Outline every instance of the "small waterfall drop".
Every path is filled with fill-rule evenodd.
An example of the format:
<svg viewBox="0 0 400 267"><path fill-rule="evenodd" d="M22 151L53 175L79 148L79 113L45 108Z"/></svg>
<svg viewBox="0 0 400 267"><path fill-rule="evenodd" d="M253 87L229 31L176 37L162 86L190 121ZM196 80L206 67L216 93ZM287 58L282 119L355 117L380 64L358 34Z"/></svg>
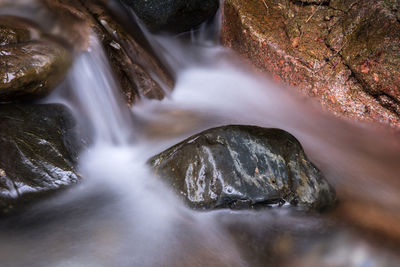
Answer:
<svg viewBox="0 0 400 267"><path fill-rule="evenodd" d="M90 45L89 50L79 55L75 62L72 70L69 76L70 86L73 96L77 103L79 112L87 116L87 122L92 129L95 142L114 143L120 145L126 145L133 131L133 125L128 108L124 103L118 89L119 87L112 74L108 62L101 45L93 33L90 37Z"/></svg>
<svg viewBox="0 0 400 267"><path fill-rule="evenodd" d="M115 249L107 249L100 245L96 237L83 241L82 252L77 254L78 259L73 264L85 264L94 262L100 266L158 266L168 261L168 265L183 264L175 259L179 253L186 253L187 262L193 261L198 249L207 251L208 260L230 262L234 266L247 266L241 259L240 253L228 236L224 236L225 230L221 229L211 216L187 209L166 184L152 173L146 162L160 148L140 137L138 128L134 123L131 112L121 99L120 89L111 72L102 47L96 37L91 36L89 49L78 56L68 77L69 91L69 99L57 96L51 100L66 104L78 114L76 116L82 127L87 127L93 139L88 149L80 155L79 169L84 179L81 191L71 192L64 205L71 202L75 205L76 201L85 203L88 196L110 199L110 203L106 203L106 210L94 204L95 211L88 213L84 212L83 217L89 216L86 222L94 227L105 227L115 238ZM107 251L112 254L105 265L92 258L92 252L86 260L86 250ZM98 216L103 217L102 221L94 222ZM181 230L186 232L184 236L180 236ZM151 255L157 250L158 255ZM112 226L106 224L117 224ZM168 246L174 244L173 248Z"/></svg>

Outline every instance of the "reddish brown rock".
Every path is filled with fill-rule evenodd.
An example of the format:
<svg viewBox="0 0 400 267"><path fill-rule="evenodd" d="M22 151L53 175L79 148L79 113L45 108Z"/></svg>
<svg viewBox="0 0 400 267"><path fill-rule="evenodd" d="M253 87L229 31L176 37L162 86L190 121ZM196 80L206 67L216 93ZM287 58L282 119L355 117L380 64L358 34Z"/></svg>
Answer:
<svg viewBox="0 0 400 267"><path fill-rule="evenodd" d="M400 127L399 99L400 85L398 81L400 73L400 45L399 40L400 26L395 5L390 5L396 1L380 1L332 0L327 4L302 4L297 1L283 1L265 0L261 1L225 0L222 35L224 44L234 49L247 58L260 69L267 72L275 79L297 88L304 94L319 100L324 107L339 116L358 120L382 123L396 128ZM399 208L397 196L399 186L398 179L388 179L380 175L378 180L370 180L374 186L366 191L358 191L357 182L348 177L343 178L352 182L337 188L338 198L341 203L332 215L340 222L346 221L367 232L391 239L400 240L400 233L392 227L400 224ZM376 187L386 187L393 189L395 197L381 196ZM385 159L389 162L397 158L393 156Z"/></svg>
<svg viewBox="0 0 400 267"><path fill-rule="evenodd" d="M332 28L328 40L328 45L341 55L345 63L366 91L377 99L381 105L391 110L398 115L400 115L400 24L390 4L390 1L360 1L347 11L345 10L340 22L335 24ZM342 38L335 38L335 36L341 36Z"/></svg>
<svg viewBox="0 0 400 267"><path fill-rule="evenodd" d="M280 1L266 0L260 1L238 0L226 0L223 9L223 17L222 40L225 45L234 49L247 58L260 69L269 73L275 79L297 88L305 95L318 99L324 107L339 116L365 121L378 122L396 127L400 127L400 50L399 36L400 26L395 5L387 4L394 1L346 1L341 0L321 1Z"/></svg>

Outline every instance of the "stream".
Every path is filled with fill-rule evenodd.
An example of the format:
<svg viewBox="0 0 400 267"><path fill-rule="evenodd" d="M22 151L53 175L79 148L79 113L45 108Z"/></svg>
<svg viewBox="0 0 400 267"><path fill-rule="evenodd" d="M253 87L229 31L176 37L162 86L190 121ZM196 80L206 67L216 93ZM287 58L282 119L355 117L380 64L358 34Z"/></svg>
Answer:
<svg viewBox="0 0 400 267"><path fill-rule="evenodd" d="M42 102L49 103L63 103L73 111L84 136L89 136L91 141L79 157L79 171L84 179L81 183L33 206L22 214L0 221L0 266L86 266L356 266L362 267L383 266L399 266L400 259L396 249L378 239L364 235L362 231L341 221L340 214L332 216L327 213L311 213L293 209L287 206L242 210L222 209L211 211L189 209L161 179L153 174L146 163L149 158L192 135L216 126L239 124L285 129L300 141L311 161L315 163L334 187L341 202L369 202L388 207L394 211L400 211L400 144L398 135L387 129L342 120L324 112L318 104L297 94L293 89L277 85L255 70L231 51L218 44L219 15L214 22L203 25L199 30L179 36L145 34L158 55L166 60L176 74L176 86L163 101L143 99L131 108L124 104L101 44L92 33L89 39L90 47L76 58L65 83Z"/></svg>

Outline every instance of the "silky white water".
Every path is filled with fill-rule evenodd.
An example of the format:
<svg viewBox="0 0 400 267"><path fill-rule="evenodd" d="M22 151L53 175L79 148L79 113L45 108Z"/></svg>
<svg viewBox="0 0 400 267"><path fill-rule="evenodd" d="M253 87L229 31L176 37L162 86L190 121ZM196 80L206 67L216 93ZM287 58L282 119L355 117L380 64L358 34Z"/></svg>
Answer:
<svg viewBox="0 0 400 267"><path fill-rule="evenodd" d="M0 258L3 266L267 266L325 266L391 266L395 257L391 253L372 245L361 237L314 214L296 214L286 208L255 211L194 211L187 208L160 177L155 177L145 163L149 158L189 136L211 127L230 124L242 124L282 128L296 136L304 146L307 153L337 189L344 188L346 193L339 197L368 198L397 208L400 204L400 197L397 193L400 154L398 140L385 130L375 129L367 125L355 125L325 114L316 103L296 95L292 89L279 87L257 74L231 52L211 40L204 32L192 33L191 38L158 36L148 36L157 49L177 73L176 85L172 93L161 101L143 99L130 110L121 99L119 86L114 78L98 40L91 36L89 49L76 58L66 84L45 101L49 103L60 102L69 106L80 124L88 146L80 155L79 170L83 178L82 183L49 200L39 203L19 217L0 223ZM285 254L287 246L295 248L293 253Z"/></svg>

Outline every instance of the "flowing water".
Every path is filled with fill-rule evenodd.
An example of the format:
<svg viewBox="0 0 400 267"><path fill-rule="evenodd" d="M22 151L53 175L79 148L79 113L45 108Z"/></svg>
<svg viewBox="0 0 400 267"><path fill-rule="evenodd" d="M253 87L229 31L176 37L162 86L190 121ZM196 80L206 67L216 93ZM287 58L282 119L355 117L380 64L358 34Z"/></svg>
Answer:
<svg viewBox="0 0 400 267"><path fill-rule="evenodd" d="M6 266L395 266L400 262L393 250L385 248L341 224L322 215L293 211L286 207L246 211L219 210L215 211L195 211L188 209L166 184L152 174L146 165L148 158L191 135L215 126L231 124L242 124L282 128L296 136L304 146L306 152L338 190L339 198L351 201L369 201L389 206L395 211L400 211L399 179L400 165L399 139L389 131L343 121L326 114L313 102L295 95L294 90L277 86L258 74L228 50L219 46L213 33L217 31L209 25L202 30L187 36L147 36L156 50L176 72L177 80L173 92L162 101L143 100L130 109L122 102L118 87L98 40L92 34L89 49L77 57L67 79L67 85L61 86L46 102L59 102L69 106L91 140L90 145L80 156L79 169L84 178L81 184L33 207L20 216L0 222L0 263Z"/></svg>

